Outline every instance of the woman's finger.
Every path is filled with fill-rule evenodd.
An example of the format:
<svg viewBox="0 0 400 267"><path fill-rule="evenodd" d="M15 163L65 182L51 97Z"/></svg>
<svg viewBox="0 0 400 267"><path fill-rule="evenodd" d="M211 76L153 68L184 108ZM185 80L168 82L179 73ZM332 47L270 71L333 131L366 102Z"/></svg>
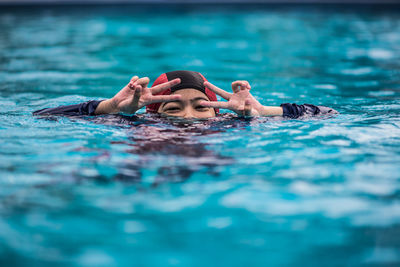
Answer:
<svg viewBox="0 0 400 267"><path fill-rule="evenodd" d="M133 76L128 84L128 87L133 90L134 90L137 83L136 82L139 78L138 76L134 76L134 78Z"/></svg>
<svg viewBox="0 0 400 267"><path fill-rule="evenodd" d="M137 76L133 76L130 81L131 82L133 83L139 79L139 77Z"/></svg>
<svg viewBox="0 0 400 267"><path fill-rule="evenodd" d="M234 93L237 93L242 90L250 90L251 88L250 83L249 85L248 81L236 81L232 83L232 89Z"/></svg>
<svg viewBox="0 0 400 267"><path fill-rule="evenodd" d="M232 94L227 92L224 90L208 82L205 82L204 85L209 89L226 100L229 100Z"/></svg>
<svg viewBox="0 0 400 267"><path fill-rule="evenodd" d="M146 105L154 103L169 102L179 100L181 97L181 95L161 95L159 96L155 96L151 97L151 98L146 104Z"/></svg>
<svg viewBox="0 0 400 267"><path fill-rule="evenodd" d="M132 103L133 103L134 106L138 106L139 101L141 94L142 87L138 85L135 88L135 90Z"/></svg>
<svg viewBox="0 0 400 267"><path fill-rule="evenodd" d="M198 103L202 106L206 107L219 108L228 109L228 102L212 101L201 101Z"/></svg>
<svg viewBox="0 0 400 267"><path fill-rule="evenodd" d="M245 101L244 108L244 116L249 117L247 116L251 116L251 104L250 99L246 99Z"/></svg>
<svg viewBox="0 0 400 267"><path fill-rule="evenodd" d="M178 77L177 79L171 80L171 81L160 84L151 88L150 89L152 94L154 95L159 93L176 85L180 83L181 81Z"/></svg>
<svg viewBox="0 0 400 267"><path fill-rule="evenodd" d="M130 88L128 89L135 90L135 86L138 84L134 82L129 82L128 87Z"/></svg>
<svg viewBox="0 0 400 267"><path fill-rule="evenodd" d="M148 77L145 77L141 78L136 81L137 83L138 84L142 86L142 88L146 88L148 86L149 82L150 81Z"/></svg>
<svg viewBox="0 0 400 267"><path fill-rule="evenodd" d="M244 90L250 90L251 88L251 87L248 81L242 81L242 85L241 89Z"/></svg>
<svg viewBox="0 0 400 267"><path fill-rule="evenodd" d="M238 93L240 91L240 87L241 83L240 81L234 81L236 82L232 82L232 90L234 93Z"/></svg>

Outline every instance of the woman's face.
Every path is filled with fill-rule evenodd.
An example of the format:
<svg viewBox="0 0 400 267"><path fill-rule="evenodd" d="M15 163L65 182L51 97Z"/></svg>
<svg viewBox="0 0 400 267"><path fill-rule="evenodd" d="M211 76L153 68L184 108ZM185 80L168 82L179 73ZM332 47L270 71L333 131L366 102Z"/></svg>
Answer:
<svg viewBox="0 0 400 267"><path fill-rule="evenodd" d="M213 108L204 107L199 104L200 101L209 101L208 97L203 93L198 90L194 89L181 89L171 94L172 95L181 95L181 98L178 100L161 104L158 110L158 113L165 114L170 116L174 116L186 118L210 118L216 116L215 112Z"/></svg>

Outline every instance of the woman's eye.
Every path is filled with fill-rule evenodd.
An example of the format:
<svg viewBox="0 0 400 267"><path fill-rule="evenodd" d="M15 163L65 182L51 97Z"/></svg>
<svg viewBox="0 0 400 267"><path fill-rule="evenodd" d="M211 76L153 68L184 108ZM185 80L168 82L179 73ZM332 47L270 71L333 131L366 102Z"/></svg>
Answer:
<svg viewBox="0 0 400 267"><path fill-rule="evenodd" d="M203 106L198 106L197 105L196 110L201 111L206 111L210 108Z"/></svg>
<svg viewBox="0 0 400 267"><path fill-rule="evenodd" d="M164 110L167 112L176 112L180 110L178 107L169 107Z"/></svg>

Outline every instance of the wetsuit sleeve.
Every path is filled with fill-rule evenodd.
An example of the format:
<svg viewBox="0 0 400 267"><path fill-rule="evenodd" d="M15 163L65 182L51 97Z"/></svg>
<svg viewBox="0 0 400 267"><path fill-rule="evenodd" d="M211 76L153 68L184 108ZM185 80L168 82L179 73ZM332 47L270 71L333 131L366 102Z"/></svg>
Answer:
<svg viewBox="0 0 400 267"><path fill-rule="evenodd" d="M89 101L82 103L74 105L61 106L54 108L47 108L39 110L33 112L33 115L95 115L94 113L96 109L100 102L104 101L103 100L97 101L99 100L91 100L93 101Z"/></svg>
<svg viewBox="0 0 400 267"><path fill-rule="evenodd" d="M332 114L336 114L339 113L335 110L331 108L323 106L317 106L309 104L298 105L293 103L293 104L289 103L285 103L280 105L282 107L283 111L283 116L286 117L293 118L297 118L306 115Z"/></svg>

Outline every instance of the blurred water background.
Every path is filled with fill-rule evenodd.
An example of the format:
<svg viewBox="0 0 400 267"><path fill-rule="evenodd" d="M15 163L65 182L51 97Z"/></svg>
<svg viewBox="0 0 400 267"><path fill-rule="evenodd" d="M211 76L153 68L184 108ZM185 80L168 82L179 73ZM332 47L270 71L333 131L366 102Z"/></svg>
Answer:
<svg viewBox="0 0 400 267"><path fill-rule="evenodd" d="M0 7L0 265L155 266L292 266L399 266L400 259L400 15L398 6L374 6L192 5L123 5L119 6ZM331 106L342 114L331 118L310 118L287 120L269 118L237 119L228 114L212 120L188 122L170 120L142 114L135 116L108 116L77 118L58 117L40 118L32 116L33 110L111 97L128 82L132 75L148 76L153 80L161 73L178 69L187 69L201 72L213 83L228 90L232 80L245 79L251 83L253 93L265 106L290 102Z"/></svg>

